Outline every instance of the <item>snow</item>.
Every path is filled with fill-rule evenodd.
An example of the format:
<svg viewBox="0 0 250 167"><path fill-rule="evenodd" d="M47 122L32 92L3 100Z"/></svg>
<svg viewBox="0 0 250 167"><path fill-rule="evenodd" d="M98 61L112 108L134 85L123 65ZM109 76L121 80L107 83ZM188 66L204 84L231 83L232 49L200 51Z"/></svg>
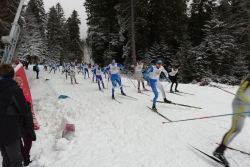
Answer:
<svg viewBox="0 0 250 167"><path fill-rule="evenodd" d="M35 80L35 74L30 67L27 73L33 98L36 115L41 128L37 133L37 140L33 145L31 152L31 158L33 161L30 167L115 167L209 167L217 167L221 166L191 148L188 144L192 145L211 155L216 147L216 142L220 142L224 134L231 126L231 117L222 117L211 119L206 119L179 123L163 124L164 119L147 108L146 106L152 107L151 101L153 97L153 92L145 92L148 96L136 93L136 90L127 78L122 78L123 84L131 87L124 87L124 92L131 96L138 98L138 102L116 96L117 100L121 101L121 104L111 100L111 84L109 84L109 89L100 92L96 83L92 83L90 79L84 80L81 74L75 76L79 85L71 85L69 79L65 81L65 76L57 71L56 74L49 74L40 67L41 71L39 80ZM231 113L231 103L234 96L214 87L205 87L189 84L179 84L179 90L196 95L178 95L167 93L167 98L175 102L203 108L201 110L165 104L157 104L158 111L171 120L176 120ZM235 139L230 146L243 151L250 152L249 142L250 134L250 121L247 119L243 130ZM246 167L250 166L250 161L249 156L228 149L225 154L229 161L232 167ZM76 131L73 137L69 140L61 137L60 127L64 116L68 117L75 121ZM219 85L232 93L236 93L237 87ZM70 97L64 100L58 98L59 95L66 95ZM169 93L169 85L164 88ZM120 92L116 87L116 93ZM161 94L158 100L162 100ZM108 80L104 79L106 85ZM45 79L51 79L46 82Z"/></svg>

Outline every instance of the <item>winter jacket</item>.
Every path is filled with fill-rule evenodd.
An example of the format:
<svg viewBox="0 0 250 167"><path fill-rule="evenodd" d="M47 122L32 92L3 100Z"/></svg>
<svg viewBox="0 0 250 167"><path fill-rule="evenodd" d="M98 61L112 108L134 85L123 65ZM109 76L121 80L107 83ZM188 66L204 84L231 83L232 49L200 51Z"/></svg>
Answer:
<svg viewBox="0 0 250 167"><path fill-rule="evenodd" d="M33 122L31 122L32 115L31 114L30 109L26 102L22 89L18 87L16 82L12 79L1 79L0 82L0 144L8 144L13 141L20 137L20 120L21 118L25 120L25 124L23 124L23 126L32 137L33 141L34 140L36 139Z"/></svg>
<svg viewBox="0 0 250 167"><path fill-rule="evenodd" d="M29 111L31 114L31 116L29 120L27 120L23 117L20 117L20 122L21 132L21 136L30 136L34 142L35 138L36 139L35 131L34 130L34 124L32 115L31 110L31 103L27 101L26 100L28 107L29 105ZM33 128L28 129L24 127L26 126L25 125L28 124L26 123L31 124L33 125Z"/></svg>
<svg viewBox="0 0 250 167"><path fill-rule="evenodd" d="M38 65L36 65L36 71L39 72L40 70Z"/></svg>

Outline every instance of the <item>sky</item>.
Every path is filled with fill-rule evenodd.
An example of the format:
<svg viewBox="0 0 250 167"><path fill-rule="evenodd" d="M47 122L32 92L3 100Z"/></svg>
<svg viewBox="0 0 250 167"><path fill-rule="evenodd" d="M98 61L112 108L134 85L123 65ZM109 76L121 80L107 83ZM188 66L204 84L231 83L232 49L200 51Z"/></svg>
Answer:
<svg viewBox="0 0 250 167"><path fill-rule="evenodd" d="M86 1L84 0L44 0L44 4L46 12L48 12L51 7L56 5L59 1L65 13L65 18L67 19L72 14L73 10L76 10L78 12L81 23L80 28L81 38L86 38L87 36L87 28L86 19L87 17L85 11L85 6L84 8L83 3ZM28 1L30 0L26 0L26 4Z"/></svg>

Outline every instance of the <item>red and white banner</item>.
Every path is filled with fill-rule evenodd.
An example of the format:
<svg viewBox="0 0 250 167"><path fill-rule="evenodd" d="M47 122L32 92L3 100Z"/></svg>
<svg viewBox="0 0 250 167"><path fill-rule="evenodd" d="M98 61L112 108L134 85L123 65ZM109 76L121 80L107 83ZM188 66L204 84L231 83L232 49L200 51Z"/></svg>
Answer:
<svg viewBox="0 0 250 167"><path fill-rule="evenodd" d="M25 71L22 65L23 64L18 64L15 68L15 75L20 77L22 80L23 84L22 88L24 93L25 98L26 96L26 101L28 98L31 104L31 110L33 118L34 124L34 129L39 131L40 127L37 120L35 116L32 100L32 96L31 96L29 84L27 79Z"/></svg>

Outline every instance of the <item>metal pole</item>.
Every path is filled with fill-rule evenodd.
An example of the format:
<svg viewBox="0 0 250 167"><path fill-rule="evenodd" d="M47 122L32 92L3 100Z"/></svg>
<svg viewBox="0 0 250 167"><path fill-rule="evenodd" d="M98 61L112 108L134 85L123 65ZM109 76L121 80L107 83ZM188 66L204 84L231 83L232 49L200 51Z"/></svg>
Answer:
<svg viewBox="0 0 250 167"><path fill-rule="evenodd" d="M10 35L8 35L12 38L13 38L16 26L17 24L18 26L18 21L21 13L24 2L24 0L21 0L16 13L14 21L12 25L11 32L10 30Z"/></svg>

